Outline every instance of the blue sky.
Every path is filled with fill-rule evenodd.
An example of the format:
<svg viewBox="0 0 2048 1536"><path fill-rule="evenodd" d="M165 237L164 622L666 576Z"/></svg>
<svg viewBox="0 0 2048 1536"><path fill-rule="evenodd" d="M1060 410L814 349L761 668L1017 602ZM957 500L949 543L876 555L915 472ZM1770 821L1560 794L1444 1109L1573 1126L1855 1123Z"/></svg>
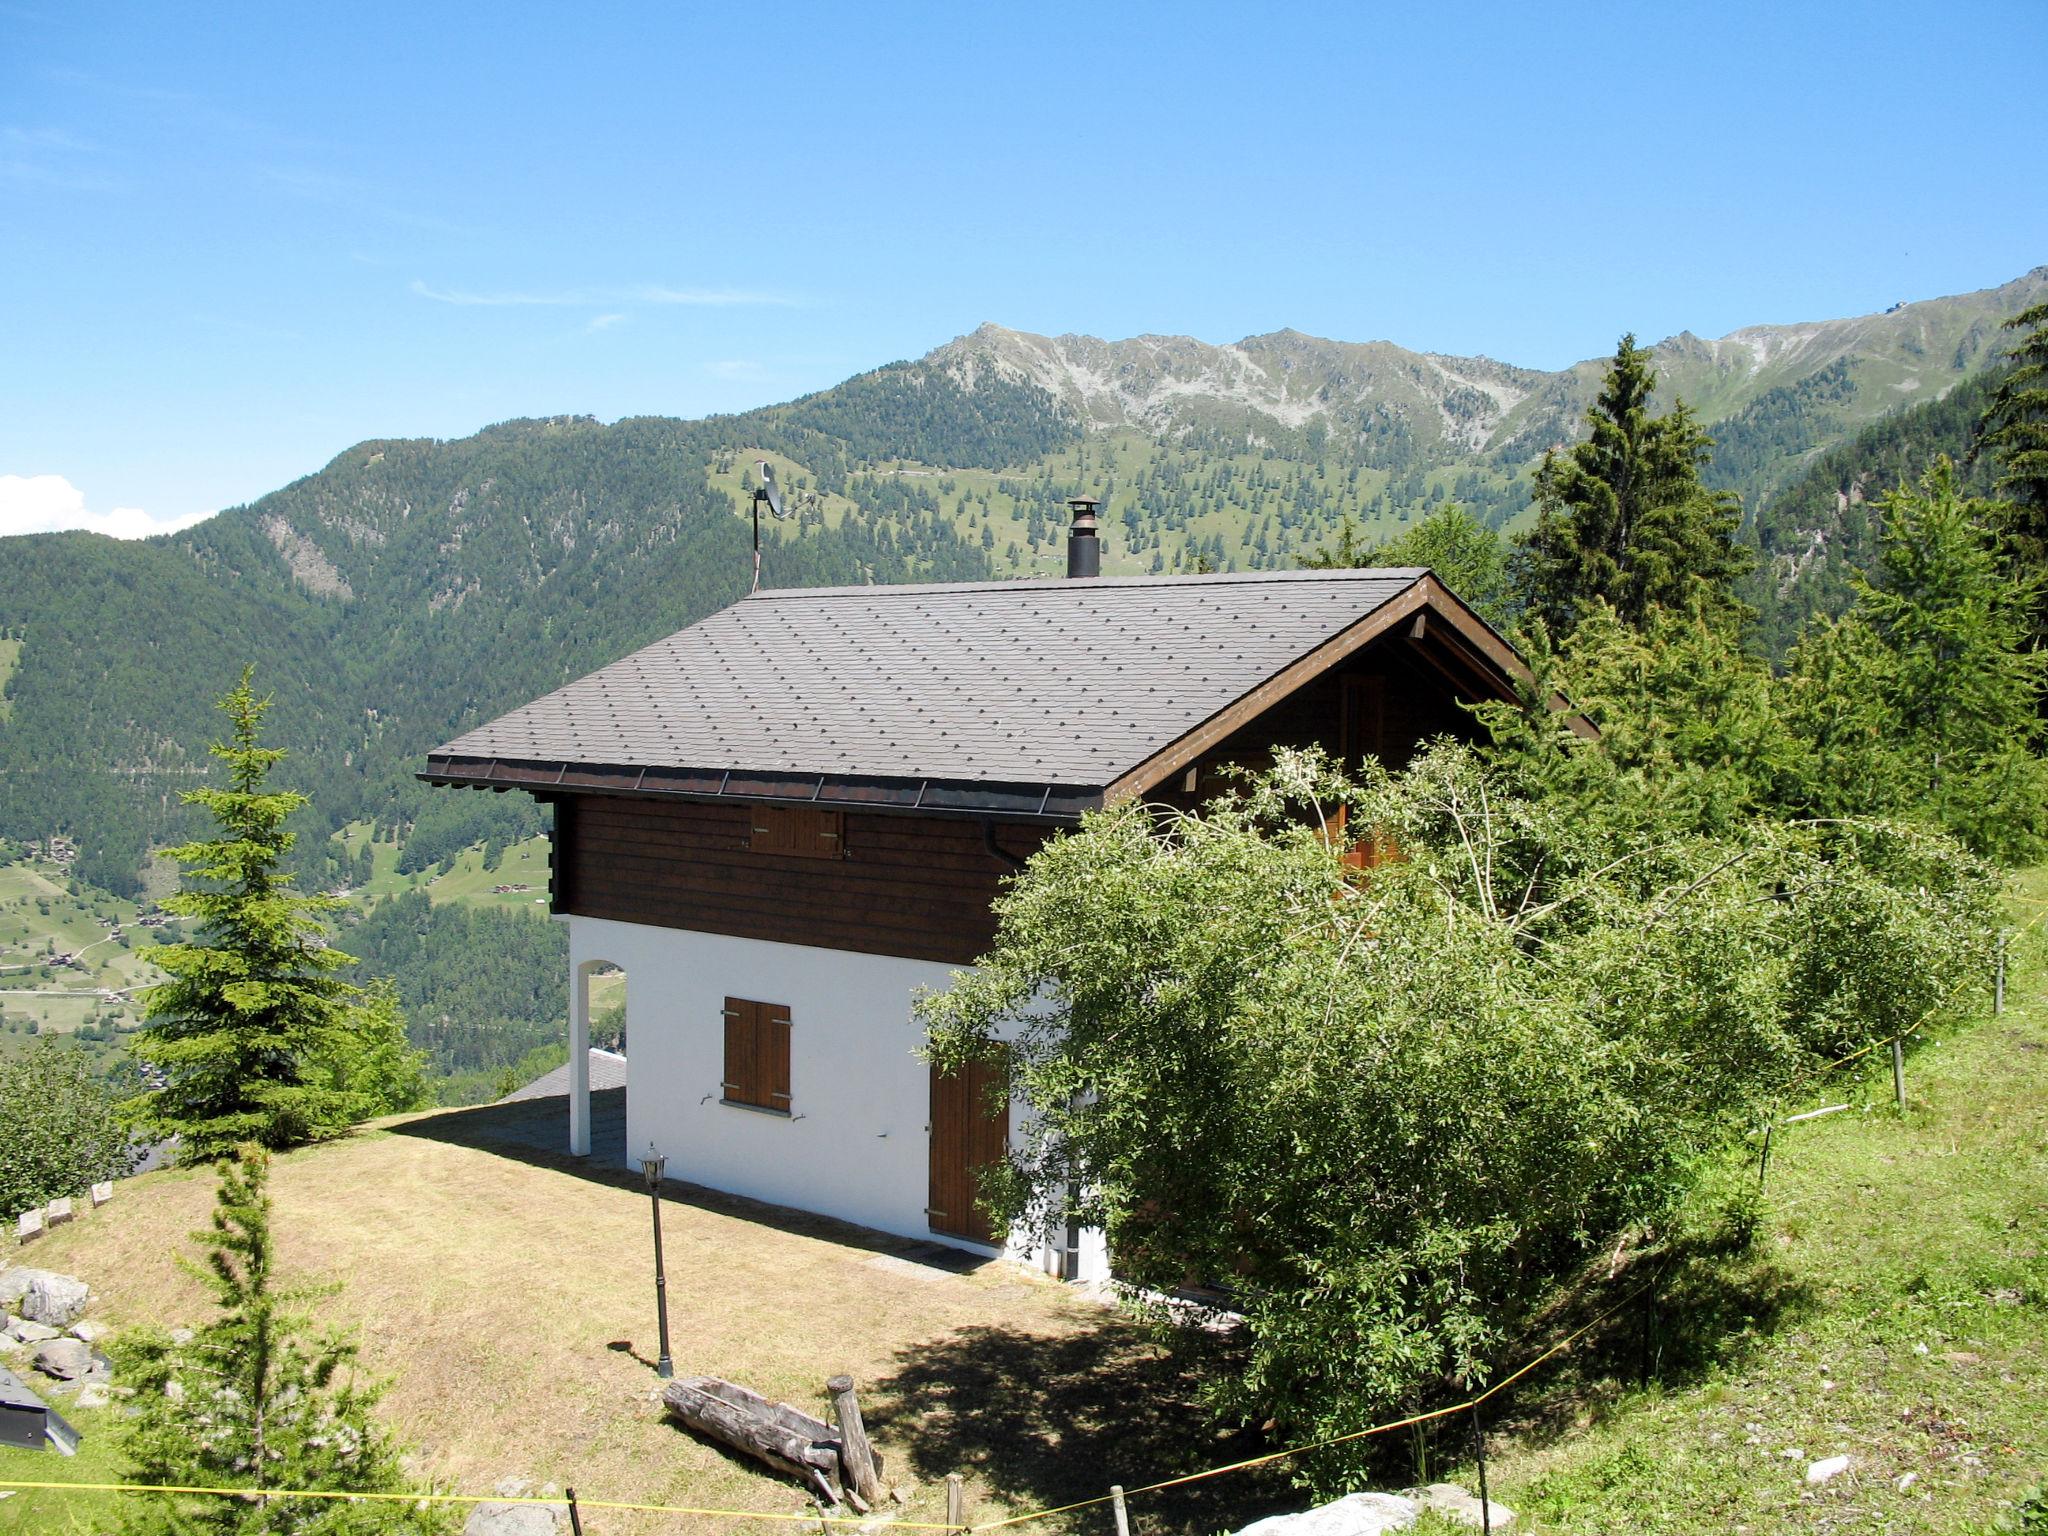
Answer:
<svg viewBox="0 0 2048 1536"><path fill-rule="evenodd" d="M370 436L457 436L504 417L558 413L696 415L786 398L934 346L987 320L1039 332L1185 333L1220 342L1283 327L1554 367L1606 351L1627 327L1646 337L1848 314L2001 283L2048 259L2037 71L2048 41L2043 0L1802 4L1069 5L259 6L0 3L0 531L67 521L133 532L255 498Z"/></svg>

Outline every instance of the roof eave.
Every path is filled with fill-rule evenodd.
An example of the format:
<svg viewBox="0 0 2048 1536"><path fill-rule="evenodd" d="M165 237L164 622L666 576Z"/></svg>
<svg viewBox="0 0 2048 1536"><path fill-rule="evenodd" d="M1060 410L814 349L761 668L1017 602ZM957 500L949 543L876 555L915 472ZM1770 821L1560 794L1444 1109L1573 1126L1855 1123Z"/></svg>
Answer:
<svg viewBox="0 0 2048 1536"><path fill-rule="evenodd" d="M580 794L632 795L701 802L723 801L816 806L830 809L1073 825L1104 802L1103 787L874 776L596 764L557 760L542 761L432 754L417 778L434 786L525 791L547 799Z"/></svg>

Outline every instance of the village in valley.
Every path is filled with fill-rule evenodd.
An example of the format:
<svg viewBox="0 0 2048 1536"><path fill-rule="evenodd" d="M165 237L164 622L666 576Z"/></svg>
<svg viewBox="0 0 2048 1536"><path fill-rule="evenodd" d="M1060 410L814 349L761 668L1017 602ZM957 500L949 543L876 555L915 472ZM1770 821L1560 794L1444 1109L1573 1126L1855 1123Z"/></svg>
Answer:
<svg viewBox="0 0 2048 1536"><path fill-rule="evenodd" d="M17 261L27 373L0 434L0 1536L1187 1535L2048 1532L2048 230L2005 118L2048 31L2026 6L1888 11L1880 36L1795 5L1770 23L1687 3L1661 17L1160 12L662 11L472 20L372 4L366 13L0 15L0 192L25 215ZM1756 60L1822 50L1866 80L1954 57L1909 99L1829 104ZM1663 81L1658 134L1613 132L1615 81ZM1839 210L1883 196L1911 233L1843 242Z"/></svg>

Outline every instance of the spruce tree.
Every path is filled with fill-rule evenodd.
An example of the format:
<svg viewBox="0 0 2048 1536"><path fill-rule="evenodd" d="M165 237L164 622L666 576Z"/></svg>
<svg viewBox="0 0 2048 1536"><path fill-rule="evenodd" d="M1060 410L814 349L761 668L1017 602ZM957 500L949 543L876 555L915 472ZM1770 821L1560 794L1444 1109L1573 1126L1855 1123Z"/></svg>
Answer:
<svg viewBox="0 0 2048 1536"><path fill-rule="evenodd" d="M2040 597L2041 577L2012 578L2002 568L2001 549L1989 527L1998 512L1992 504L1960 495L1951 462L1944 455L1915 490L1897 489L1881 502L1883 531L1874 579L1859 582L1857 615L1882 646L1881 662L1866 682L1889 700L1893 734L1912 776L1904 789L1916 807L1986 856L2010 862L2037 858L2048 835L2048 768L2037 755L2048 654L2030 647L2030 614Z"/></svg>
<svg viewBox="0 0 2048 1536"><path fill-rule="evenodd" d="M381 1493L406 1491L398 1450L370 1414L380 1390L355 1378L355 1346L334 1334L314 1334L302 1306L323 1291L280 1286L276 1272L267 1153L244 1146L219 1164L220 1183L210 1232L194 1234L205 1253L206 1269L188 1265L211 1289L219 1314L183 1345L159 1335L138 1345L138 1415L127 1442L138 1480L158 1485L247 1488L247 1496L160 1496L135 1507L125 1529L135 1536L364 1536L373 1532L428 1532L447 1524L432 1511L401 1500L352 1501L261 1496L265 1489Z"/></svg>
<svg viewBox="0 0 2048 1536"><path fill-rule="evenodd" d="M184 868L183 888L163 903L169 911L198 920L193 941L156 947L150 958L170 976L146 998L145 1025L130 1047L160 1084L128 1101L125 1113L144 1135L179 1138L182 1161L217 1159L244 1141L278 1149L339 1131L371 1108L358 1093L334 1085L326 1064L350 1054L350 1003L358 990L335 974L354 958L328 946L320 914L341 904L334 898L297 893L281 865L296 839L283 825L307 798L267 788L268 775L286 753L261 745L261 723L271 701L257 697L247 668L236 687L218 702L231 727L230 739L210 749L229 766L227 788L202 788L182 796L213 814L216 836L168 850Z"/></svg>
<svg viewBox="0 0 2048 1536"><path fill-rule="evenodd" d="M2011 531L2028 542L2025 552L2038 567L2048 555L2048 302L2042 302L2005 321L2007 327L2025 333L2007 353L2014 366L2000 384L1986 410L1982 444L1995 454L1999 467L1997 490L2013 507Z"/></svg>
<svg viewBox="0 0 2048 1536"><path fill-rule="evenodd" d="M1557 633L1567 633L1594 600L1604 600L1629 624L1640 626L1651 607L1707 607L1732 616L1742 611L1733 593L1734 580L1748 567L1748 554L1734 543L1741 515L1734 495L1709 489L1701 480L1713 443L1683 401L1661 417L1650 413L1656 379L1646 350L1625 334L1588 416L1589 437L1563 454L1547 452L1534 477L1538 524L1520 543L1515 564L1526 609Z"/></svg>

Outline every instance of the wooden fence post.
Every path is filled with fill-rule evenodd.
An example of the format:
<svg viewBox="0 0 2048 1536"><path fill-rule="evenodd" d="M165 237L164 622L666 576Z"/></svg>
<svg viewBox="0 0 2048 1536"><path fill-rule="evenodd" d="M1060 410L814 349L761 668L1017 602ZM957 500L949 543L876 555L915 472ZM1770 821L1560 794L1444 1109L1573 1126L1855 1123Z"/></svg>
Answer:
<svg viewBox="0 0 2048 1536"><path fill-rule="evenodd" d="M946 1524L956 1531L965 1529L964 1510L964 1490L961 1474L951 1473L946 1476Z"/></svg>
<svg viewBox="0 0 2048 1536"><path fill-rule="evenodd" d="M2007 961L2007 947L2008 935L2006 931L2000 930L1997 943L1997 960L1994 1005L1994 1015L2002 1015L2004 1008Z"/></svg>
<svg viewBox="0 0 2048 1536"><path fill-rule="evenodd" d="M1110 1491L1117 1536L1131 1536L1123 1486L1113 1484Z"/></svg>
<svg viewBox="0 0 2048 1536"><path fill-rule="evenodd" d="M881 1500L883 1492L871 1445L866 1434L852 1378L842 1374L829 1379L827 1385L841 1437L843 1469L858 1496L872 1504Z"/></svg>

